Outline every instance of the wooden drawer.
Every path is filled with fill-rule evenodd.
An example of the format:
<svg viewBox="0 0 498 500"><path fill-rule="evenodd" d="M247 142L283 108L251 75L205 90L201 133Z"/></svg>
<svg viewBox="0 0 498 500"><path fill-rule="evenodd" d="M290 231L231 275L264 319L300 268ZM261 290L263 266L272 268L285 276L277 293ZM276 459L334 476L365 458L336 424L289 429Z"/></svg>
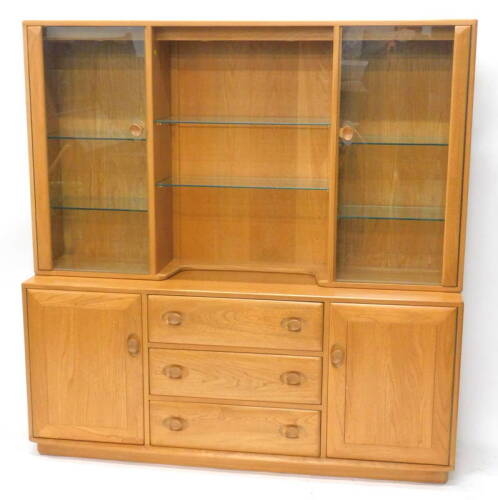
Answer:
<svg viewBox="0 0 498 500"><path fill-rule="evenodd" d="M318 456L320 449L320 411L250 407L199 403L159 402L150 402L150 429L152 445L188 448L308 456Z"/></svg>
<svg viewBox="0 0 498 500"><path fill-rule="evenodd" d="M149 341L156 342L209 345L305 350L321 351L322 347L323 325L323 305L319 303L293 302L284 301L158 296L149 296L148 303Z"/></svg>
<svg viewBox="0 0 498 500"><path fill-rule="evenodd" d="M321 357L307 357L237 353L166 349L151 349L149 353L150 389L152 394L163 395L278 402L319 404L321 400Z"/></svg>

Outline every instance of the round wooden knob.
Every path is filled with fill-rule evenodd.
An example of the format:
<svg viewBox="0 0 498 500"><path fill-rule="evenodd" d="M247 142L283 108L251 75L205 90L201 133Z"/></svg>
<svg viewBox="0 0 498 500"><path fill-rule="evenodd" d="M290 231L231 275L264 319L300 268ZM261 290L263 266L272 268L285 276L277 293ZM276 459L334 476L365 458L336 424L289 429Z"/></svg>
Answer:
<svg viewBox="0 0 498 500"><path fill-rule="evenodd" d="M337 344L332 347L330 355L331 364L336 368L338 368L344 363L345 357L345 352L343 348L339 345L338 346Z"/></svg>
<svg viewBox="0 0 498 500"><path fill-rule="evenodd" d="M282 382L288 385L296 386L301 385L302 381L303 383L304 378L303 374L297 371L289 371L282 374L281 377Z"/></svg>
<svg viewBox="0 0 498 500"><path fill-rule="evenodd" d="M140 137L143 133L144 131L144 127L143 123L139 122L134 122L136 123L131 124L129 128L129 130L132 136L136 137Z"/></svg>
<svg viewBox="0 0 498 500"><path fill-rule="evenodd" d="M349 125L345 125L339 129L339 137L344 141L349 142L353 139L355 131L353 127Z"/></svg>
<svg viewBox="0 0 498 500"><path fill-rule="evenodd" d="M284 328L291 332L300 332L302 329L302 319L292 317L294 318L285 318L281 323Z"/></svg>
<svg viewBox="0 0 498 500"><path fill-rule="evenodd" d="M127 339L127 349L129 354L134 357L138 356L140 352L140 342L138 338L135 334L130 334Z"/></svg>
<svg viewBox="0 0 498 500"><path fill-rule="evenodd" d="M163 421L163 425L165 425L169 430L174 431L179 431L183 430L186 426L186 422L183 418L179 417L175 417L173 416L167 418Z"/></svg>
<svg viewBox="0 0 498 500"><path fill-rule="evenodd" d="M173 326L178 326L182 324L182 320L183 320L181 313L177 312L167 312L163 314L162 318L168 325Z"/></svg>
<svg viewBox="0 0 498 500"><path fill-rule="evenodd" d="M182 379L185 373L185 368L180 365L167 365L163 370L164 375L165 375L171 379Z"/></svg>
<svg viewBox="0 0 498 500"><path fill-rule="evenodd" d="M290 439L298 439L300 431L299 426L295 425L285 425L282 430L282 434L287 438Z"/></svg>

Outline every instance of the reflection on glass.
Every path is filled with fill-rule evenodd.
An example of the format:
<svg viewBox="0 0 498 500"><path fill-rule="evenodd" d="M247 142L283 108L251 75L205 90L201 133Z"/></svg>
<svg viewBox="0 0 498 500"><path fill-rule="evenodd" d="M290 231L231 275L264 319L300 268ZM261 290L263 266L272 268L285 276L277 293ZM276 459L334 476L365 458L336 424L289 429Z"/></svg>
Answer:
<svg viewBox="0 0 498 500"><path fill-rule="evenodd" d="M144 28L108 27L46 27L44 31L44 46L50 199L52 210L52 251L55 269L113 272L148 273L147 243L148 239L145 108L144 59Z"/></svg>
<svg viewBox="0 0 498 500"><path fill-rule="evenodd" d="M344 281L428 284L439 284L441 274L448 136L453 46L453 29L448 27L412 26L389 26L375 27L349 27L343 29L341 104L339 130L339 195L336 280Z"/></svg>

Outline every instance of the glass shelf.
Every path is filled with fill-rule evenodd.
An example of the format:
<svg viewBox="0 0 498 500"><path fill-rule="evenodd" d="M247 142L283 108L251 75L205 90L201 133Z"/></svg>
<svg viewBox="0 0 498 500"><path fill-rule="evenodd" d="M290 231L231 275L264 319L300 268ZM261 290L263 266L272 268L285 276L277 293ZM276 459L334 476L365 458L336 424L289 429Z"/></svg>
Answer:
<svg viewBox="0 0 498 500"><path fill-rule="evenodd" d="M170 118L158 119L154 122L158 124L195 124L222 125L226 124L231 125L259 125L282 126L322 126L326 127L331 126L330 119L322 117L168 117Z"/></svg>
<svg viewBox="0 0 498 500"><path fill-rule="evenodd" d="M87 207L65 206L59 206L55 205L50 208L54 210L68 210L91 211L96 211L119 212L133 212L146 213L149 211L145 209L123 208L118 208L96 207Z"/></svg>
<svg viewBox="0 0 498 500"><path fill-rule="evenodd" d="M443 207L392 206L360 205L342 205L339 209L339 219L361 219L384 220L444 221L444 211Z"/></svg>
<svg viewBox="0 0 498 500"><path fill-rule="evenodd" d="M306 190L315 190L328 191L328 179L324 179L280 178L235 177L194 177L186 176L178 178L167 178L157 183L157 187L197 187L220 188L230 188L267 189Z"/></svg>
<svg viewBox="0 0 498 500"><path fill-rule="evenodd" d="M142 137L99 137L77 136L59 136L51 135L47 137L50 140L67 140L98 141L146 141L146 138Z"/></svg>
<svg viewBox="0 0 498 500"><path fill-rule="evenodd" d="M341 140L341 145L347 146L350 145L369 145L392 146L438 146L443 147L448 146L447 139L443 138L425 137L385 137L365 136L360 138L356 137L351 141L347 141Z"/></svg>

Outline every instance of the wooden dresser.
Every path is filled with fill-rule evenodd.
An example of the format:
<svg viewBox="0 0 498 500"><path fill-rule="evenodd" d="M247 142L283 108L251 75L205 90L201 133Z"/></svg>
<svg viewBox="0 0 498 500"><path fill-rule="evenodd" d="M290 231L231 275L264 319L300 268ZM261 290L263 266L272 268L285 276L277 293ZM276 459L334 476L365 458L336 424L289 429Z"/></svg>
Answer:
<svg viewBox="0 0 498 500"><path fill-rule="evenodd" d="M30 133L35 276L23 284L30 433L40 453L210 467L445 483L455 461L463 303L462 286L476 28L476 21L338 23L48 22L24 22Z"/></svg>

